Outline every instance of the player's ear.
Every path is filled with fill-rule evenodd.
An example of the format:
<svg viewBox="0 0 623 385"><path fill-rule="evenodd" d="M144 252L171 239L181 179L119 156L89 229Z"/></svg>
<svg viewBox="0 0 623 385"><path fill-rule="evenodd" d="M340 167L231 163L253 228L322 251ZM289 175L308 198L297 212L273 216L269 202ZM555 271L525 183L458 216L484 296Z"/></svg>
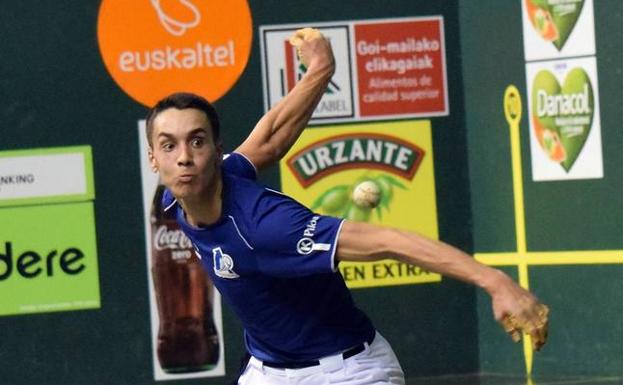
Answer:
<svg viewBox="0 0 623 385"><path fill-rule="evenodd" d="M155 173L159 172L158 171L158 164L156 159L153 154L153 150L151 146L149 146L148 151L148 157L150 165L151 170Z"/></svg>
<svg viewBox="0 0 623 385"><path fill-rule="evenodd" d="M224 151L222 141L219 140L217 144L215 146L216 156L217 162L219 165L222 160Z"/></svg>

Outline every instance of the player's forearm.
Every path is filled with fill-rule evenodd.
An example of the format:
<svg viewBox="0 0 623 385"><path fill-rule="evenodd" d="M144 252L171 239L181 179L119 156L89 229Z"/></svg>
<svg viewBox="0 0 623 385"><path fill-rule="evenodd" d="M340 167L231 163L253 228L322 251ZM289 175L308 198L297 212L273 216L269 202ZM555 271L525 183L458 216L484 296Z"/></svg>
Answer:
<svg viewBox="0 0 623 385"><path fill-rule="evenodd" d="M417 234L396 229L380 227L364 224L356 224L356 230L359 234L353 233L351 228L352 222L345 222L338 246L338 259L346 260L371 261L386 258L394 259L406 263L419 266L427 270L458 279L485 289L488 293L492 293L498 284L509 279L504 273L480 263L464 252L448 244L421 236Z"/></svg>
<svg viewBox="0 0 623 385"><path fill-rule="evenodd" d="M489 292L495 288L496 282L507 279L507 276L498 270L482 264L466 253L448 244L411 233L400 230L393 230L394 236L390 238L388 243L389 253L394 258L403 262L420 266L425 269L439 273L443 275L455 278L482 288Z"/></svg>
<svg viewBox="0 0 623 385"><path fill-rule="evenodd" d="M270 143L279 157L285 154L300 135L302 131L307 125L318 103L322 97L334 72L334 64L331 58L314 58L306 74L285 97L264 116L260 122L268 127L266 141Z"/></svg>
<svg viewBox="0 0 623 385"><path fill-rule="evenodd" d="M306 74L284 98L261 118L247 139L237 150L249 158L259 170L273 164L284 156L298 138L310 119L316 106L324 93L334 71L334 64L332 55L329 51L325 56L314 57Z"/></svg>

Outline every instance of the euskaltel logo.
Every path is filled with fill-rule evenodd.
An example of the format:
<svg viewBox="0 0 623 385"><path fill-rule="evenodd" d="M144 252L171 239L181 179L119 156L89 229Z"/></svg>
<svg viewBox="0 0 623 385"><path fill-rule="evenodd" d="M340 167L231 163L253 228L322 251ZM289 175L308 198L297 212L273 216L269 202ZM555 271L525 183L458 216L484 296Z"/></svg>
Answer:
<svg viewBox="0 0 623 385"><path fill-rule="evenodd" d="M133 1L121 0L103 0L100 7L97 27L100 52L106 68L119 87L135 100L147 106L152 106L156 101L173 92L188 91L201 95L212 101L219 99L231 89L247 65L252 41L252 22L250 10L246 0L140 0Z"/></svg>
<svg viewBox="0 0 623 385"><path fill-rule="evenodd" d="M73 275L79 274L86 269L83 259L85 256L81 249L74 247L69 247L63 250L54 249L45 251L40 251L18 248L10 241L4 243L4 250L0 249L0 282L10 278L14 273L24 278L31 279L39 277L52 277L60 274Z"/></svg>

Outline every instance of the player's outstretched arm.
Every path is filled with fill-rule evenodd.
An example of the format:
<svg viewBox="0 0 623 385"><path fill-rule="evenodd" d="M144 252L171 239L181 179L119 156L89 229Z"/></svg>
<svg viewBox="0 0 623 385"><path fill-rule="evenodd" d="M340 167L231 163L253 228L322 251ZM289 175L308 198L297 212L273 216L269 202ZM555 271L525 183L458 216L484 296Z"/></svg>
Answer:
<svg viewBox="0 0 623 385"><path fill-rule="evenodd" d="M236 150L246 156L259 169L271 165L283 157L295 142L307 124L316 106L320 100L335 70L335 62L330 43L318 30L307 28L296 31L290 41L296 47L302 62L308 67L305 74L292 90L276 105L261 118L249 136Z"/></svg>
<svg viewBox="0 0 623 385"><path fill-rule="evenodd" d="M391 258L402 262L419 266L427 270L458 279L484 289L492 298L493 311L495 318L517 343L521 337L521 331L531 335L534 350L538 350L546 343L548 323L548 308L544 305L532 294L518 285L509 277L501 271L482 264L467 254L456 248L445 243L427 238L412 232L351 221L345 221L339 234L336 257L342 261L372 261L387 258Z"/></svg>

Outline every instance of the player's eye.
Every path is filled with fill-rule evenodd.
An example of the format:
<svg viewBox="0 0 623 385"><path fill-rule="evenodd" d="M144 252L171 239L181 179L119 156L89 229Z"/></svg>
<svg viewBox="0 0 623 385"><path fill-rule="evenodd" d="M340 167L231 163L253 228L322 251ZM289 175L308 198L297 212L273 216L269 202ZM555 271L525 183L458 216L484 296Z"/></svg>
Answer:
<svg viewBox="0 0 623 385"><path fill-rule="evenodd" d="M165 142L161 144L161 148L163 151L168 152L172 151L174 147L173 143L169 142Z"/></svg>
<svg viewBox="0 0 623 385"><path fill-rule="evenodd" d="M199 137L196 137L191 140L191 145L196 148L202 147L205 141L203 138Z"/></svg>

